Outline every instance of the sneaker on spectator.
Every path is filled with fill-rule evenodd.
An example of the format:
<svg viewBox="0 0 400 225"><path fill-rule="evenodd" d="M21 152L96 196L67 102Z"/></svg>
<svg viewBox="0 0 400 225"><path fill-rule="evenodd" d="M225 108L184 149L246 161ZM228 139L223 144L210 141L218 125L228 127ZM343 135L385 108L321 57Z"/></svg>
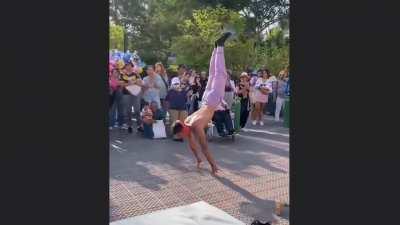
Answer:
<svg viewBox="0 0 400 225"><path fill-rule="evenodd" d="M260 125L263 126L264 126L264 122L262 121L260 121Z"/></svg>
<svg viewBox="0 0 400 225"><path fill-rule="evenodd" d="M109 126L109 130L112 130L114 128L111 126Z"/></svg>
<svg viewBox="0 0 400 225"><path fill-rule="evenodd" d="M257 123L258 122L254 120L253 122L252 120L252 124L254 127Z"/></svg>
<svg viewBox="0 0 400 225"><path fill-rule="evenodd" d="M128 128L127 124L123 124L121 127L121 129L128 129Z"/></svg>

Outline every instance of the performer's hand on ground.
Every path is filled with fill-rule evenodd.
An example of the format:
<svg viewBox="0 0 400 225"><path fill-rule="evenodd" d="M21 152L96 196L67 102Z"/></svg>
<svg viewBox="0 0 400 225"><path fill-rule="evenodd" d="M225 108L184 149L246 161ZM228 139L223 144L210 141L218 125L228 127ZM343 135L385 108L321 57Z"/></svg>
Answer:
<svg viewBox="0 0 400 225"><path fill-rule="evenodd" d="M212 173L214 175L218 174L216 173L220 171L220 169L215 165L211 165Z"/></svg>

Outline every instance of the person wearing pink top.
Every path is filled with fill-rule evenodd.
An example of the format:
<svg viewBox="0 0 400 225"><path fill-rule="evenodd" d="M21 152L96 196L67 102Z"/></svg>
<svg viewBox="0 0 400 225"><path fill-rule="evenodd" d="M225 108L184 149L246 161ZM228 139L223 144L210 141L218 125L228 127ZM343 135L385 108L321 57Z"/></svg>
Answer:
<svg viewBox="0 0 400 225"><path fill-rule="evenodd" d="M112 68L110 72L109 77L109 117L109 127L111 130L115 123L117 112L117 108L119 103L118 92L120 87L119 84L119 78L120 74L116 68Z"/></svg>
<svg viewBox="0 0 400 225"><path fill-rule="evenodd" d="M268 70L266 68L264 71L263 69L262 77L258 78L254 87L255 89L254 95L255 109L255 120L252 121L252 125L256 125L258 121L261 126L265 125L264 124L263 119L263 110L265 107L265 105L268 101L268 94L272 92L272 88L271 83L268 79L270 74Z"/></svg>

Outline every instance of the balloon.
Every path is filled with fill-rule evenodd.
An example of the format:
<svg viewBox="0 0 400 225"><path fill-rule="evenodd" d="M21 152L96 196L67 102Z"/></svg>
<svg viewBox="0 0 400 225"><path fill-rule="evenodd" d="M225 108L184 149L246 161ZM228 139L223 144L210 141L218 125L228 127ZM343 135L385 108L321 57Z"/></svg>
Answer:
<svg viewBox="0 0 400 225"><path fill-rule="evenodd" d="M128 53L124 55L123 58L123 59L125 63L129 63L131 60L131 54Z"/></svg>
<svg viewBox="0 0 400 225"><path fill-rule="evenodd" d="M120 59L120 60L117 61L117 65L118 69L123 69L123 68L125 65L124 61Z"/></svg>

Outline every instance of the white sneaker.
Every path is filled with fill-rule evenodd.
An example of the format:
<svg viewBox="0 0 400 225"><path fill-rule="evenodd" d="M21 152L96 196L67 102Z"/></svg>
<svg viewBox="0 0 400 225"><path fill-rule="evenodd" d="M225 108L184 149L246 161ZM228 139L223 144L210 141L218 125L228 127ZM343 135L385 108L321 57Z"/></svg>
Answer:
<svg viewBox="0 0 400 225"><path fill-rule="evenodd" d="M262 121L260 121L260 125L263 126L264 126L264 122Z"/></svg>
<svg viewBox="0 0 400 225"><path fill-rule="evenodd" d="M125 129L123 130L127 129L128 129L128 128L127 124L123 124L121 128L121 129Z"/></svg>
<svg viewBox="0 0 400 225"><path fill-rule="evenodd" d="M109 126L109 130L112 130L114 128L111 126Z"/></svg>
<svg viewBox="0 0 400 225"><path fill-rule="evenodd" d="M255 126L257 123L257 121L252 121L252 125Z"/></svg>

